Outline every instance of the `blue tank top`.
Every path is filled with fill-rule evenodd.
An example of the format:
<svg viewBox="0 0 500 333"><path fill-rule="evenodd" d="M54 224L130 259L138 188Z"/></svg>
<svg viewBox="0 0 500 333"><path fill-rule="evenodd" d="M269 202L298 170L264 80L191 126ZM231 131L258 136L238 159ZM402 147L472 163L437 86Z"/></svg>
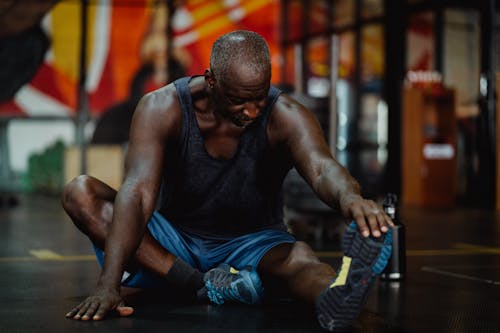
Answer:
<svg viewBox="0 0 500 333"><path fill-rule="evenodd" d="M267 123L273 106L281 91L274 87L270 88L264 112L252 124L247 127L242 135L236 152L233 157L227 160L217 159L209 155L206 149L196 117L188 84L191 78L187 77L174 81L182 111L182 123L178 147L167 147L166 153L165 168L159 202L159 209L168 221L180 229L201 235L215 237L228 238L264 229L285 229L283 218L282 181L290 167L279 155L269 150L266 132Z"/></svg>

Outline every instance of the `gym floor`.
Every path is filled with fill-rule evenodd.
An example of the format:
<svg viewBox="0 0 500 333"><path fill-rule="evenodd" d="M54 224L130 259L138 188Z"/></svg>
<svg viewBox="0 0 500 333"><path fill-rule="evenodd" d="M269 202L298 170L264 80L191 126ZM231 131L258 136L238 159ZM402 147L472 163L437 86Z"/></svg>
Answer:
<svg viewBox="0 0 500 333"><path fill-rule="evenodd" d="M129 303L135 306L136 314L127 318L112 317L101 322L83 322L65 319L64 314L90 293L94 288L99 270L88 240L74 227L64 213L57 197L28 196L21 197L19 206L0 209L0 289L0 332L108 332L321 332L312 310L296 302L283 300L270 302L254 307L233 304L218 306L183 303L170 300L168 296L137 293L129 295ZM403 208L400 214L406 227L407 277L403 282L378 281L365 307L349 332L500 332L500 215L492 211L466 209L436 210ZM310 241L322 259L336 266L340 263L339 243L334 236L320 246Z"/></svg>

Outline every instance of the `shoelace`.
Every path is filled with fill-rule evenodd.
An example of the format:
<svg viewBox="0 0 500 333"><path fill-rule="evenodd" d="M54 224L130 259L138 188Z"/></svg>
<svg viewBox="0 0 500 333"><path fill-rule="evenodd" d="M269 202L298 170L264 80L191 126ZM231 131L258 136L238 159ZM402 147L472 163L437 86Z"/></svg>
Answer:
<svg viewBox="0 0 500 333"><path fill-rule="evenodd" d="M206 285L208 292L208 296L211 301L217 304L223 304L225 300L229 299L232 300L237 299L239 295L237 290L232 286L233 282L237 281L241 276L237 273L230 273L225 271L221 269L220 274L214 274L212 281L208 280Z"/></svg>
<svg viewBox="0 0 500 333"><path fill-rule="evenodd" d="M216 304L223 304L226 299L237 299L237 295L235 290L229 285L221 286L219 283L225 282L221 279L217 279L220 281L217 281L218 287L214 286L211 281L207 281L206 285L207 289L207 295L210 300Z"/></svg>

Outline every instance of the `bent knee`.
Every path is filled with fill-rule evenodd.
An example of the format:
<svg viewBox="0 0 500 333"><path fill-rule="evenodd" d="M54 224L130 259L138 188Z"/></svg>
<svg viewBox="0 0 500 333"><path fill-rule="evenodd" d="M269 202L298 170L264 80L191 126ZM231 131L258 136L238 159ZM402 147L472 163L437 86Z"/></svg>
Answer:
<svg viewBox="0 0 500 333"><path fill-rule="evenodd" d="M91 190L90 184L93 177L86 175L80 175L75 178L66 184L63 189L61 201L64 209L68 212L73 211L78 207L86 206L88 202Z"/></svg>
<svg viewBox="0 0 500 333"><path fill-rule="evenodd" d="M287 275L292 274L306 266L318 264L320 263L318 258L308 244L302 241L298 241L292 245L280 249L279 253L274 253L272 261L267 261L264 270L281 275Z"/></svg>

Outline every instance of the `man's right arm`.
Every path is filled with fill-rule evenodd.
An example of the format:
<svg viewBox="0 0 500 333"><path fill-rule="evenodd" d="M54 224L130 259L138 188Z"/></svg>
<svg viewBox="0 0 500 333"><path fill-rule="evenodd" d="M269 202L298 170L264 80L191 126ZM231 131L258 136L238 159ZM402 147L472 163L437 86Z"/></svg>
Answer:
<svg viewBox="0 0 500 333"><path fill-rule="evenodd" d="M134 310L122 310L123 302L119 294L119 289L122 275L127 262L132 258L142 239L146 229L146 225L154 210L162 176L165 145L167 141L177 135L180 124L180 112L173 88L171 87L146 95L140 102L134 114L131 127L130 140L125 166L125 179L115 199L113 219L106 238L104 263L95 293L66 315L77 319L90 320L97 320L101 319L111 310L117 309L121 315L131 314Z"/></svg>

